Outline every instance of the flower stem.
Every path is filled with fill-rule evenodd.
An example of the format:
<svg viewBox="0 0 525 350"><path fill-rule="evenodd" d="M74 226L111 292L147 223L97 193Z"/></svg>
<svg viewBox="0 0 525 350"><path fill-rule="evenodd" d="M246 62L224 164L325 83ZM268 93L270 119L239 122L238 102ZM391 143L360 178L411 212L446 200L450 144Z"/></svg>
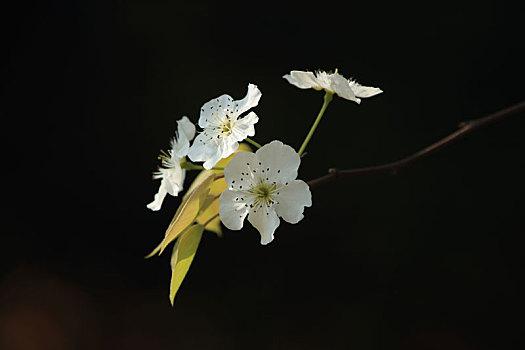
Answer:
<svg viewBox="0 0 525 350"><path fill-rule="evenodd" d="M254 146L258 148L261 148L262 146L260 144L253 140L249 138L246 138L245 141L246 141Z"/></svg>
<svg viewBox="0 0 525 350"><path fill-rule="evenodd" d="M328 105L332 100L333 96L333 93L327 91L324 96L324 102L320 111L315 121L306 137L301 146L298 152L298 155L301 156L310 140L312 137L320 121L321 120Z"/></svg>
<svg viewBox="0 0 525 350"><path fill-rule="evenodd" d="M188 170L205 170L205 168L203 166L194 164L188 161L186 161L181 164L181 166L182 168ZM220 167L214 167L209 170L224 170L224 168Z"/></svg>

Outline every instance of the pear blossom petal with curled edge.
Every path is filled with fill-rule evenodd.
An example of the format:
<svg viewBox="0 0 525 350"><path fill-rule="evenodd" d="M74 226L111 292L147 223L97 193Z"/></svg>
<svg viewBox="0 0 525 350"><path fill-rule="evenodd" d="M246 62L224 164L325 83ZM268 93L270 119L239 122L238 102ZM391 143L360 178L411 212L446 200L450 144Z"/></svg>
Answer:
<svg viewBox="0 0 525 350"><path fill-rule="evenodd" d="M223 191L219 199L219 210L221 222L230 230L240 230L243 226L244 220L247 216L249 222L261 233L261 244L266 245L274 239L274 233L280 222L280 218L294 224L300 221L303 217L304 208L312 205L311 194L308 186L304 181L296 179L300 162L300 158L293 148L278 141L273 141L258 149L255 153L245 152L238 152L228 164L224 171L227 189Z"/></svg>
<svg viewBox="0 0 525 350"><path fill-rule="evenodd" d="M317 71L316 73L305 71L292 71L288 74L283 76L289 83L302 89L306 89L310 88L318 90L324 90L331 93L334 93L343 98L360 104L362 98L372 97L383 92L381 89L374 87L370 87L364 86L351 79L345 79L342 75L338 74L336 69L336 73L330 73L322 71Z"/></svg>
<svg viewBox="0 0 525 350"><path fill-rule="evenodd" d="M242 100L234 101L232 97L225 94L211 100L202 106L198 124L203 130L195 139L189 151L188 156L192 161L197 162L202 161L204 169L211 169L219 160L227 157L237 151L240 142L247 138L255 135L254 125L258 122L258 117L253 111L241 118L241 114L258 105L262 93L255 84L249 84L247 94Z"/></svg>
<svg viewBox="0 0 525 350"><path fill-rule="evenodd" d="M171 140L170 149L167 153L163 152L160 156L163 164L153 176L154 179L161 179L161 181L158 192L154 197L154 201L148 204L147 207L154 211L160 210L164 199L167 194L175 196L183 189L183 185L186 170L182 169L180 165L180 160L186 156L190 148L190 141L194 138L196 129L194 124L190 122L188 118L184 115L177 123L177 131L176 136Z"/></svg>

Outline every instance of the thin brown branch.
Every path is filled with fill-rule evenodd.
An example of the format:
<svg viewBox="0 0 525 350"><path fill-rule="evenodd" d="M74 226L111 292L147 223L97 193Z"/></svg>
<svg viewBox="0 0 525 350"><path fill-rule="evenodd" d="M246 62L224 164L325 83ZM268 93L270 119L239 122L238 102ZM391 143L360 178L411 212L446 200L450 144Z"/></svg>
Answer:
<svg viewBox="0 0 525 350"><path fill-rule="evenodd" d="M346 178L352 176L384 172L395 173L402 168L406 167L432 154L441 150L461 138L466 136L479 129L486 126L499 121L507 117L525 112L525 101L479 119L463 122L459 124L459 129L442 139L410 156L404 158L393 162L381 165L356 169L342 170L338 170L334 168L329 169L328 174L309 181L308 184L310 188L314 188L320 185L339 179Z"/></svg>

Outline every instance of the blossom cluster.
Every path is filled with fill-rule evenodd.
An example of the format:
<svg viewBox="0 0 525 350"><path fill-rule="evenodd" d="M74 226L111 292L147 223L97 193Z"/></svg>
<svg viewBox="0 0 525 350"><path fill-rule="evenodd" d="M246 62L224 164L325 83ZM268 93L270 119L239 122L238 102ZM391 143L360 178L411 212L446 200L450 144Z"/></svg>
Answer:
<svg viewBox="0 0 525 350"><path fill-rule="evenodd" d="M302 220L305 207L312 206L312 196L307 183L297 178L302 154L333 95L358 103L364 98L373 96L383 92L378 88L364 86L351 79L344 78L336 69L336 73L293 71L283 77L291 84L302 89L325 90L325 101L322 109L299 151L280 141L274 140L262 145L251 139L255 134L255 125L260 119L252 109L258 106L263 94L255 84L249 84L246 96L240 100L234 100L230 95L224 94L203 104L200 110L198 125L201 130L197 132L196 127L186 116L177 121L177 131L170 144L170 149L160 155L161 165L152 178L161 180L159 188L148 208L155 211L160 210L166 195L178 196L183 190L187 170L202 170L187 191L162 241L149 256L163 252L167 245L176 240L172 256L172 279L170 297L172 301L192 261L204 229L222 234L220 222L230 230L242 230L245 218L259 231L262 245L272 242L281 219L289 223L295 224ZM247 143L258 149L253 153Z"/></svg>

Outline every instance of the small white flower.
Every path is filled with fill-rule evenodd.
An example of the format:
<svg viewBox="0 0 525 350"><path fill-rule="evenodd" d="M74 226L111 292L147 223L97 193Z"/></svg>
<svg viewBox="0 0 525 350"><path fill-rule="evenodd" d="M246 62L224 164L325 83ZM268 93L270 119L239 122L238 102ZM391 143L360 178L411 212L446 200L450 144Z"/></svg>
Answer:
<svg viewBox="0 0 525 350"><path fill-rule="evenodd" d="M185 170L181 168L180 162L187 154L190 148L190 142L195 135L195 125L190 122L188 118L184 115L177 123L178 129L175 137L171 140L170 149L167 153L163 152L160 156L162 164L158 172L154 173L153 179L161 179L161 183L158 192L154 197L154 201L146 206L153 211L159 210L165 197L168 193L173 196L177 196L182 189L185 176Z"/></svg>
<svg viewBox="0 0 525 350"><path fill-rule="evenodd" d="M225 94L206 103L202 106L200 116L198 123L203 130L196 138L192 145L188 154L189 158L193 161L204 161L203 167L210 170L220 159L225 158L234 153L238 148L240 142L250 136L255 136L254 124L259 120L257 116L253 111L240 119L240 115L257 105L262 95L261 91L253 84L249 84L247 95L241 101L234 101L231 96Z"/></svg>
<svg viewBox="0 0 525 350"><path fill-rule="evenodd" d="M336 73L329 73L322 71L317 71L316 73L300 71L292 71L288 74L283 76L289 83L302 89L312 88L318 90L324 90L328 92L334 93L343 98L349 100L359 103L361 102L360 98L372 97L383 92L380 88L370 87L363 86L351 79L345 79L342 75L338 74L336 69Z"/></svg>
<svg viewBox="0 0 525 350"><path fill-rule="evenodd" d="M293 148L278 141L273 141L254 152L238 152L228 164L224 170L225 180L228 187L221 195L219 201L219 212L222 223L231 230L238 230L242 228L244 220L248 215L248 221L261 233L261 244L265 245L272 241L274 233L280 222L279 217L290 223L295 224L303 218L304 207L310 207L312 203L309 187L304 181L296 179L300 162L300 158Z"/></svg>

